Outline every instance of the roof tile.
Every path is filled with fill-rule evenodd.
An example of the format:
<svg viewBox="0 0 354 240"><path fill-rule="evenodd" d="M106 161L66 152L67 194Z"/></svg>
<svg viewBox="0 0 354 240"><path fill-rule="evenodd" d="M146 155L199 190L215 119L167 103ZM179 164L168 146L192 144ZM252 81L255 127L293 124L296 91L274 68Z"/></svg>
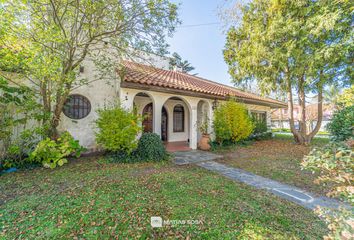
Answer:
<svg viewBox="0 0 354 240"><path fill-rule="evenodd" d="M214 96L225 97L229 96L244 99L254 100L282 106L286 106L285 103L274 99L262 97L251 93L245 92L235 88L218 83L195 76L180 72L169 70L160 69L155 67L128 61L123 61L123 65L125 69L124 81L154 86L162 86L168 88L189 91L206 94Z"/></svg>

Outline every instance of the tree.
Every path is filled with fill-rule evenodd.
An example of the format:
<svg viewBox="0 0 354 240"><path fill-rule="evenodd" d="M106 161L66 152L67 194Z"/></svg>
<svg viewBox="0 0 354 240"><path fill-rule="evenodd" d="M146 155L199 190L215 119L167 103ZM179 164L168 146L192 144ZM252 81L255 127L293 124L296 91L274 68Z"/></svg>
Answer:
<svg viewBox="0 0 354 240"><path fill-rule="evenodd" d="M324 102L331 104L336 105L338 98L338 97L340 93L340 89L336 85L332 84L326 90L325 88L323 94L324 100Z"/></svg>
<svg viewBox="0 0 354 240"><path fill-rule="evenodd" d="M351 85L351 87L344 90L342 94L338 96L337 102L338 102L339 107L344 108L342 107L346 107L353 106L354 104L354 85Z"/></svg>
<svg viewBox="0 0 354 240"><path fill-rule="evenodd" d="M180 68L183 73L188 73L194 70L195 68L186 60L182 60L182 58L178 53L174 52L172 55L172 58L170 58L170 67L171 71L174 67ZM193 74L196 75L198 74Z"/></svg>
<svg viewBox="0 0 354 240"><path fill-rule="evenodd" d="M352 64L353 60L353 26L352 2L344 0L331 1L319 0L315 1L305 0L299 1L281 0L255 0L242 8L243 17L239 26L229 28L224 55L225 60L229 66L229 71L235 82L245 82L256 79L263 93L268 93L279 88L287 93L290 127L295 139L298 143L307 145L320 129L322 120L323 88L334 83L339 86L347 83L353 76ZM318 98L317 117L317 124L311 133L306 130L306 94L311 92L317 94ZM294 103L294 93L297 97L301 116L299 121L300 129L295 129L293 109Z"/></svg>
<svg viewBox="0 0 354 240"><path fill-rule="evenodd" d="M123 57L132 57L132 49L143 50L150 52L164 54L167 46L165 39L167 34L172 34L176 25L179 21L177 17L177 6L168 0L99 0L95 1L43 0L23 1L17 0L5 1L0 2L0 27L0 69L14 71L33 85L32 89L41 99L43 111L51 113L49 134L53 139L58 136L57 129L63 107L72 89L88 83L87 79L80 78L79 70L84 61L91 59L96 64L99 73L96 80L112 79L119 60Z"/></svg>

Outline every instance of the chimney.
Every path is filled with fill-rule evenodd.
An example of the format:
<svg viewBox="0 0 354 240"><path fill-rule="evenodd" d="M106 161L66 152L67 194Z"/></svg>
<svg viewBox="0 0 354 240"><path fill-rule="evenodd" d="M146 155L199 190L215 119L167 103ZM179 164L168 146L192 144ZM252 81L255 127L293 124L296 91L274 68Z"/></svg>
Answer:
<svg viewBox="0 0 354 240"><path fill-rule="evenodd" d="M182 68L179 67L175 65L174 67L173 65L173 71L178 72L182 72Z"/></svg>

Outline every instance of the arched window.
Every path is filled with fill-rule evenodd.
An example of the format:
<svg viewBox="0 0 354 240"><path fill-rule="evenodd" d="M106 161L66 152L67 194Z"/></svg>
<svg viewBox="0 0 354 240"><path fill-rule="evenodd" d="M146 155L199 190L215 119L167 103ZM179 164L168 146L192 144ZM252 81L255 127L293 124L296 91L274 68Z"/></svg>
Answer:
<svg viewBox="0 0 354 240"><path fill-rule="evenodd" d="M63 109L63 113L68 117L72 119L81 119L87 117L91 110L91 105L89 100L85 97L81 95L77 94L74 94L69 96L64 105Z"/></svg>
<svg viewBox="0 0 354 240"><path fill-rule="evenodd" d="M184 107L181 105L179 104L175 106L173 112L173 131L176 132L184 132Z"/></svg>

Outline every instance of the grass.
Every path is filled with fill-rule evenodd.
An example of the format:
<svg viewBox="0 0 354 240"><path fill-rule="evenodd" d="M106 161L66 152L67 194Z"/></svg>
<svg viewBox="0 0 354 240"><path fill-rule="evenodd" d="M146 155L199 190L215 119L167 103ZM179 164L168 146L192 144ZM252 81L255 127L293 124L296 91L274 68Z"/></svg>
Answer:
<svg viewBox="0 0 354 240"><path fill-rule="evenodd" d="M230 180L201 168L189 166L178 167L170 163L118 164L109 164L97 158L83 158L55 170L43 169L17 172L0 176L0 238L9 239L65 239L69 238L92 239L118 238L123 239L233 239L320 239L327 232L325 224L314 215L311 211L267 193ZM165 219L174 220L199 220L202 224L166 226L162 228L150 228L150 216L160 216Z"/></svg>
<svg viewBox="0 0 354 240"><path fill-rule="evenodd" d="M314 138L310 146L301 146L294 143L293 136L287 135L277 134L274 139L255 142L246 146L237 146L231 150L219 152L226 157L221 161L227 164L259 175L296 186L309 191L324 195L330 191L331 186L327 185L318 185L313 182L317 176L317 175L305 170L301 170L301 165L300 165L304 155L308 154L312 147L325 145L329 140L326 138Z"/></svg>

